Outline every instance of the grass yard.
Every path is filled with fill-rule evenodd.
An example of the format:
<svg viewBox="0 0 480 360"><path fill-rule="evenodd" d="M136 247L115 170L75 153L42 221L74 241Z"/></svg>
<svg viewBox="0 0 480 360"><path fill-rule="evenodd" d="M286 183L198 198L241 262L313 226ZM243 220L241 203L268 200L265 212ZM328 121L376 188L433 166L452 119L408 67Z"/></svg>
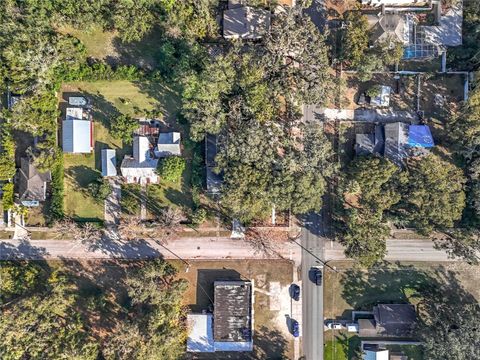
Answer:
<svg viewBox="0 0 480 360"><path fill-rule="evenodd" d="M420 302L431 286L435 285L435 281L448 279L447 283L454 287L461 287L474 298L480 301L480 266L472 266L465 264L453 262L445 263L402 263L398 264L384 263L381 267L365 271L353 268L351 263L345 262L335 262L338 274L326 268L324 275L325 286L324 299L324 314L327 319L351 319L351 310L371 310L372 306L381 303L408 303L416 304ZM452 289L457 294L458 290Z"/></svg>
<svg viewBox="0 0 480 360"><path fill-rule="evenodd" d="M160 112L167 121L174 119L179 107L179 95L176 89L173 89L156 82L139 81L135 82L124 80L115 80L113 81L79 82L75 82L64 84L62 88L65 102L73 94L79 94L89 97L93 105L93 115L94 119L108 124L111 118L120 114L120 113L135 117L144 117L148 113L153 111Z"/></svg>
<svg viewBox="0 0 480 360"><path fill-rule="evenodd" d="M279 260L249 260L239 261L235 260L213 261L189 261L190 265L188 273L184 263L179 260L172 261L179 270L178 276L189 280L189 286L184 296L184 304L189 306L193 312L199 312L209 307L213 298L213 281L223 279L223 280L248 279L253 280L255 289L254 296L254 353L230 354L228 359L293 359L293 338L286 330L286 322L285 315L289 312L285 309L272 310L284 300L290 301L287 292L285 300L283 296L270 296L267 292L275 291L273 283L278 283L282 289L288 288L293 279L293 270L291 262ZM194 359L225 359L225 354L205 354Z"/></svg>
<svg viewBox="0 0 480 360"><path fill-rule="evenodd" d="M360 350L361 342L359 337L355 335L351 335L345 332L334 332L330 331L325 333L324 337L325 341L324 356L324 360L349 360L354 359L354 356L359 354Z"/></svg>
<svg viewBox="0 0 480 360"><path fill-rule="evenodd" d="M92 104L92 115L94 123L94 152L90 154L65 154L65 208L66 214L78 220L89 221L102 221L104 212L103 203L94 200L87 190L87 185L100 177L101 165L101 150L105 148L112 148L117 150L117 165L119 166L125 154L132 154L131 146L123 144L121 140L113 138L109 131L111 119L121 113L135 117L144 117L153 111L163 115L165 127L183 131L176 121L176 116L178 109L178 95L174 90L164 87L160 84L136 83L129 81L99 81L97 82L80 82L64 84L62 88L62 97L60 101L60 108L63 112L67 106L68 97L74 95L88 96ZM176 199L183 190L182 184L177 188L170 184L162 184L162 188L167 189L157 196L163 200ZM187 170L185 182L189 183ZM184 204L188 200L183 200Z"/></svg>
<svg viewBox="0 0 480 360"><path fill-rule="evenodd" d="M124 155L131 151L130 147L123 145L121 140L113 138L103 124L94 120L94 151L90 154L64 154L65 180L65 210L66 214L79 221L103 221L104 215L104 204L94 199L87 189L88 185L101 177L101 149L106 148L112 148L117 150L117 164L119 164Z"/></svg>
<svg viewBox="0 0 480 360"><path fill-rule="evenodd" d="M134 41L127 43L122 42L116 31L105 31L101 26L93 26L87 30L79 30L67 25L63 25L57 28L58 33L71 35L80 40L85 47L86 51L88 57L104 61L113 65L133 65L151 70L159 66L162 60L161 44L160 40L162 37L162 29L156 28L146 35L139 41Z"/></svg>
<svg viewBox="0 0 480 360"><path fill-rule="evenodd" d="M100 60L108 60L109 57L114 58L118 56L117 52L114 45L114 40L117 36L116 31L104 31L100 26L93 26L87 30L80 30L68 25L64 25L57 29L57 31L63 34L68 34L73 36L80 40L85 46L88 56Z"/></svg>

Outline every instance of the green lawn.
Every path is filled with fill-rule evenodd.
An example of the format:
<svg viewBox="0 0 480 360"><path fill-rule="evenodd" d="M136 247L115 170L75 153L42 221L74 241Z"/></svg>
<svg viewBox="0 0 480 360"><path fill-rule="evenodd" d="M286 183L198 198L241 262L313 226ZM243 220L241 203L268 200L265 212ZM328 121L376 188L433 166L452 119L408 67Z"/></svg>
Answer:
<svg viewBox="0 0 480 360"><path fill-rule="evenodd" d="M170 126L177 126L175 119L180 103L179 95L177 90L157 82L141 81L113 80L115 81L78 82L74 82L63 84L62 90L65 96L73 93L86 95L90 98L93 104L93 115L94 119L102 122L108 126L111 118L121 113L135 117L144 117L148 113L154 111L162 115ZM67 100L66 96L63 101Z"/></svg>
<svg viewBox="0 0 480 360"><path fill-rule="evenodd" d="M90 154L64 154L65 180L65 210L66 214L80 221L102 221L104 217L104 204L94 199L87 189L88 184L96 180L101 177L101 149L106 148L112 148L117 150L117 164L119 164L124 155L132 150L127 146L123 146L122 141L113 138L103 124L94 120L94 151Z"/></svg>
<svg viewBox="0 0 480 360"><path fill-rule="evenodd" d="M164 30L160 28L154 28L139 41L134 41L127 43L122 42L116 31L104 31L101 26L93 26L86 30L80 30L68 25L63 25L57 28L57 31L63 34L68 34L73 36L80 40L86 49L87 56L97 59L105 61L111 64L133 65L149 69L151 70L158 67L163 59L161 45Z"/></svg>
<svg viewBox="0 0 480 360"><path fill-rule="evenodd" d="M335 333L332 340L332 330L326 333L325 337L324 360L351 360L355 358L355 355L358 355L360 351L360 346L361 342L359 337L355 335L351 336L346 333Z"/></svg>
<svg viewBox="0 0 480 360"><path fill-rule="evenodd" d="M79 30L67 25L64 25L57 30L61 33L72 35L80 40L85 46L88 56L98 59L105 59L109 56L115 57L118 55L115 49L114 40L118 34L114 31L105 31L99 26L94 26L87 30Z"/></svg>

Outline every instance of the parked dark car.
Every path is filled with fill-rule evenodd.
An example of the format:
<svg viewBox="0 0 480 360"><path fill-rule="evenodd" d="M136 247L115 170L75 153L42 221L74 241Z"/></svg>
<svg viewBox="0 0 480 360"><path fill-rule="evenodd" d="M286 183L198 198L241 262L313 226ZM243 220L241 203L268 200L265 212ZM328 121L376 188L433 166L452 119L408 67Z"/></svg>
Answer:
<svg viewBox="0 0 480 360"><path fill-rule="evenodd" d="M314 268L314 281L317 286L321 286L322 284L322 276L323 278L322 269L320 268Z"/></svg>
<svg viewBox="0 0 480 360"><path fill-rule="evenodd" d="M292 319L291 322L291 332L294 337L298 337L299 335L299 325L298 321Z"/></svg>
<svg viewBox="0 0 480 360"><path fill-rule="evenodd" d="M292 284L291 287L291 297L296 301L298 301L300 297L300 286L296 284Z"/></svg>

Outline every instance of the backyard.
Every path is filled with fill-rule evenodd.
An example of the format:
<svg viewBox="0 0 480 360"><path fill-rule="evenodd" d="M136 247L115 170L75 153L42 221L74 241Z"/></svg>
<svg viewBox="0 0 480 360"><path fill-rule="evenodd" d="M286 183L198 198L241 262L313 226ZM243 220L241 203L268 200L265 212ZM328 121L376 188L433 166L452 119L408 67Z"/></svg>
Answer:
<svg viewBox="0 0 480 360"><path fill-rule="evenodd" d="M291 300L288 294L288 288L293 280L293 270L291 262L279 260L246 260L241 262L234 260L226 260L222 261L189 261L189 267L187 272L186 264L180 261L173 262L179 270L179 277L189 280L189 286L184 295L184 304L189 306L192 312L199 312L211 308L213 296L213 282L220 279L224 280L247 279L254 281L254 352L250 355L242 354L238 356L229 355L228 359L278 359L293 358L293 337L288 331L286 321L286 315L290 313ZM207 357L194 357L198 359L225 359L225 354L208 354Z"/></svg>
<svg viewBox="0 0 480 360"><path fill-rule="evenodd" d="M394 74L384 73L380 74L374 74L371 80L364 82L360 81L356 75L349 74L347 75L343 75L347 85L343 91L342 109L357 109L362 107L357 104L360 95L375 86L380 85L391 87L390 103L389 107L394 110L415 111L415 94L416 84L414 76L402 76L397 80L394 75Z"/></svg>

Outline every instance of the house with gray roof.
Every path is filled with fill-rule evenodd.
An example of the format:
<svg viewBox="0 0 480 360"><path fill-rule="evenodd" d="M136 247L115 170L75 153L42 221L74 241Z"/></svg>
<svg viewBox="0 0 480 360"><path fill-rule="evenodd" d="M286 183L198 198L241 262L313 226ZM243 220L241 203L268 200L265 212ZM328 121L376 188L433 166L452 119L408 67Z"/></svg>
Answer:
<svg viewBox="0 0 480 360"><path fill-rule="evenodd" d="M201 352L244 352L253 350L253 304L254 300L253 289L253 283L250 281L238 280L218 280L213 282L213 299L214 305L213 312L205 310L201 313L187 315L187 320L189 332L187 340L187 351L196 353Z"/></svg>
<svg viewBox="0 0 480 360"><path fill-rule="evenodd" d="M21 158L21 166L18 170L15 182L17 186L18 199L23 206L38 206L40 201L41 202L46 200L47 183L51 181L51 175L50 171L39 171L28 158Z"/></svg>
<svg viewBox="0 0 480 360"><path fill-rule="evenodd" d="M409 43L409 34L405 15L400 13L384 13L386 14L375 15L371 15L367 17L371 26L371 36L370 38L372 43L396 41L406 45Z"/></svg>
<svg viewBox="0 0 480 360"><path fill-rule="evenodd" d="M264 9L246 6L243 1L230 0L228 3L228 7L223 14L223 37L226 39L243 39L252 40L259 39L269 30L271 17L271 13Z"/></svg>
<svg viewBox="0 0 480 360"><path fill-rule="evenodd" d="M373 307L373 318L363 319L358 319L359 331L359 337L384 337L407 338L412 337L417 318L414 306L410 304L380 304Z"/></svg>

